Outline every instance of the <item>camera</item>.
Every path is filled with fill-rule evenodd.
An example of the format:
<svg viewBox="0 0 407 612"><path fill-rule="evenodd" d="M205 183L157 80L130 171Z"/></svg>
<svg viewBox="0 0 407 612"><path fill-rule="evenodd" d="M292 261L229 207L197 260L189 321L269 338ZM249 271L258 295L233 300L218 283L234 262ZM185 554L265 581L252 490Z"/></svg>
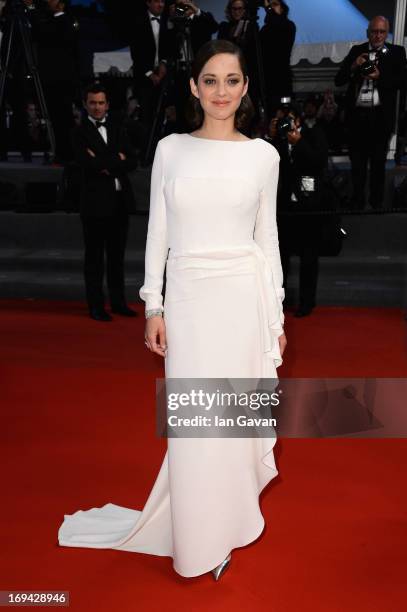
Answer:
<svg viewBox="0 0 407 612"><path fill-rule="evenodd" d="M360 66L360 72L363 77L365 77L375 72L380 56L386 54L388 50L387 47L383 47L382 49L375 51L375 56L372 60L371 57L374 54L369 54L369 59Z"/></svg>
<svg viewBox="0 0 407 612"><path fill-rule="evenodd" d="M189 5L182 3L177 3L175 7L174 17L177 18L182 18L186 17L186 14L190 7Z"/></svg>
<svg viewBox="0 0 407 612"><path fill-rule="evenodd" d="M286 139L288 135L288 133L294 129L295 125L294 120L290 117L286 116L278 120L277 125L277 132L280 139Z"/></svg>
<svg viewBox="0 0 407 612"><path fill-rule="evenodd" d="M279 119L276 125L277 132L279 139L287 139L287 134L295 128L295 123L293 118L289 116L291 105L291 97L282 97L280 100L280 104L279 108L285 115Z"/></svg>

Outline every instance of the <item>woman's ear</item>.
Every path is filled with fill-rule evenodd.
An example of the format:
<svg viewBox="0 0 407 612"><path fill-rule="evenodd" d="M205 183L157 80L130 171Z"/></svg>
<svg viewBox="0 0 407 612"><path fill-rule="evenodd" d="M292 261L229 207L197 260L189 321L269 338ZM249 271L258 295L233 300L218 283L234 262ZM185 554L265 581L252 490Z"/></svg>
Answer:
<svg viewBox="0 0 407 612"><path fill-rule="evenodd" d="M244 87L242 96L245 96L246 95L248 91L249 77L246 77L246 81Z"/></svg>
<svg viewBox="0 0 407 612"><path fill-rule="evenodd" d="M190 81L190 86L191 92L195 97L199 99L199 96L198 89L193 78L191 76Z"/></svg>

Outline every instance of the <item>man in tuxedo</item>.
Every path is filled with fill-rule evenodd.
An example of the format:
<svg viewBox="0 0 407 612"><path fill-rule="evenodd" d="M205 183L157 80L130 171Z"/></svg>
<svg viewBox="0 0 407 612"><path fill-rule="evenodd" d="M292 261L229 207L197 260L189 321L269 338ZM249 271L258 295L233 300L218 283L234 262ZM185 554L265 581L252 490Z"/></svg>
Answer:
<svg viewBox="0 0 407 612"><path fill-rule="evenodd" d="M170 45L170 54L172 59L176 61L173 96L177 119L177 129L182 132L187 131L189 126L185 114L187 100L190 96L190 67L197 52L204 43L210 40L220 26L210 12L203 11L191 0L176 0L169 3L169 20L168 24Z"/></svg>
<svg viewBox="0 0 407 612"><path fill-rule="evenodd" d="M74 132L73 147L76 161L82 170L80 210L85 246L84 272L87 298L90 317L98 321L111 321L112 317L105 311L103 287L104 273L104 257L106 251L107 281L112 312L124 316L133 317L137 314L127 306L125 297L124 274L124 259L129 220L128 211L132 204L133 195L127 173L137 167L137 162L129 144L123 126L108 114L109 104L107 93L104 87L95 83L87 88L84 95L84 105L87 115Z"/></svg>
<svg viewBox="0 0 407 612"><path fill-rule="evenodd" d="M140 120L150 129L152 120L157 104L163 82L167 72L168 39L167 22L164 13L165 4L164 0L147 0L145 14L139 18L134 27L130 47L133 64L133 69L135 80L135 93L140 105Z"/></svg>
<svg viewBox="0 0 407 612"><path fill-rule="evenodd" d="M346 121L349 133L349 148L352 170L353 191L352 208L363 209L365 205L365 190L368 163L370 163L370 184L369 203L373 209L378 209L383 205L386 161L390 137L395 128L397 92L404 89L406 85L406 53L403 47L386 42L389 31L389 22L385 17L377 16L372 19L367 29L368 43L353 46L334 79L337 86L348 84L346 99Z"/></svg>
<svg viewBox="0 0 407 612"><path fill-rule="evenodd" d="M192 55L195 56L199 49L205 42L209 41L214 33L218 31L219 25L211 13L206 11L202 11L192 0L176 0L169 3L169 28L173 34L177 30L174 26L174 20L177 6L183 9L186 21L188 33L191 41ZM181 48L174 48L176 42L172 36L172 42L173 48L172 53L174 57L183 60L187 59L185 50Z"/></svg>
<svg viewBox="0 0 407 612"><path fill-rule="evenodd" d="M71 138L71 132L74 126L72 107L75 96L79 88L79 58L77 34L78 24L72 20L66 12L69 0L47 0L45 11L41 5L37 6L33 0L24 0L27 7L30 20L36 49L38 69L51 122L55 133L56 147L56 162L65 163L72 159Z"/></svg>

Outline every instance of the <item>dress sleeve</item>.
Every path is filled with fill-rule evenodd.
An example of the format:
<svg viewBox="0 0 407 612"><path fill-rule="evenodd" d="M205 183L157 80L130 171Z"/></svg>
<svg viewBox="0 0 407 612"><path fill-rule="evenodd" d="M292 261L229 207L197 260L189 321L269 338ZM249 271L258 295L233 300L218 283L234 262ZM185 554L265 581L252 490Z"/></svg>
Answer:
<svg viewBox="0 0 407 612"><path fill-rule="evenodd" d="M140 297L145 303L146 310L155 309L161 309L163 312L163 300L162 291L165 266L168 254L166 210L164 192L164 168L162 146L160 141L157 146L153 163L151 178L149 219L148 224L145 259L145 274L144 283L139 292Z"/></svg>
<svg viewBox="0 0 407 612"><path fill-rule="evenodd" d="M282 304L285 296L285 292L283 286L283 274L280 256L277 225L276 215L277 203L277 191L279 172L279 154L274 150L274 154L268 169L266 180L260 193L260 201L256 221L254 233L254 240L263 251L269 263L272 273L274 288L280 307L280 320L282 326L284 323L284 316Z"/></svg>

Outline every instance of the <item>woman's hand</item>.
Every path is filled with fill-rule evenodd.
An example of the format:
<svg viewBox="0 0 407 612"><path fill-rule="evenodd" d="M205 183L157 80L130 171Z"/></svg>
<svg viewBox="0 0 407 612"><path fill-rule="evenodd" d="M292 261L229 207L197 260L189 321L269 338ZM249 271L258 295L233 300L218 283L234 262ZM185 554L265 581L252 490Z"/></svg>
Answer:
<svg viewBox="0 0 407 612"><path fill-rule="evenodd" d="M279 339L279 344L281 356L283 356L283 354L287 345L287 341L284 331L283 334L279 336L278 341Z"/></svg>
<svg viewBox="0 0 407 612"><path fill-rule="evenodd" d="M147 346L152 352L164 357L165 357L167 347L166 344L166 329L164 320L162 316L152 316L146 320L145 335L145 342Z"/></svg>

